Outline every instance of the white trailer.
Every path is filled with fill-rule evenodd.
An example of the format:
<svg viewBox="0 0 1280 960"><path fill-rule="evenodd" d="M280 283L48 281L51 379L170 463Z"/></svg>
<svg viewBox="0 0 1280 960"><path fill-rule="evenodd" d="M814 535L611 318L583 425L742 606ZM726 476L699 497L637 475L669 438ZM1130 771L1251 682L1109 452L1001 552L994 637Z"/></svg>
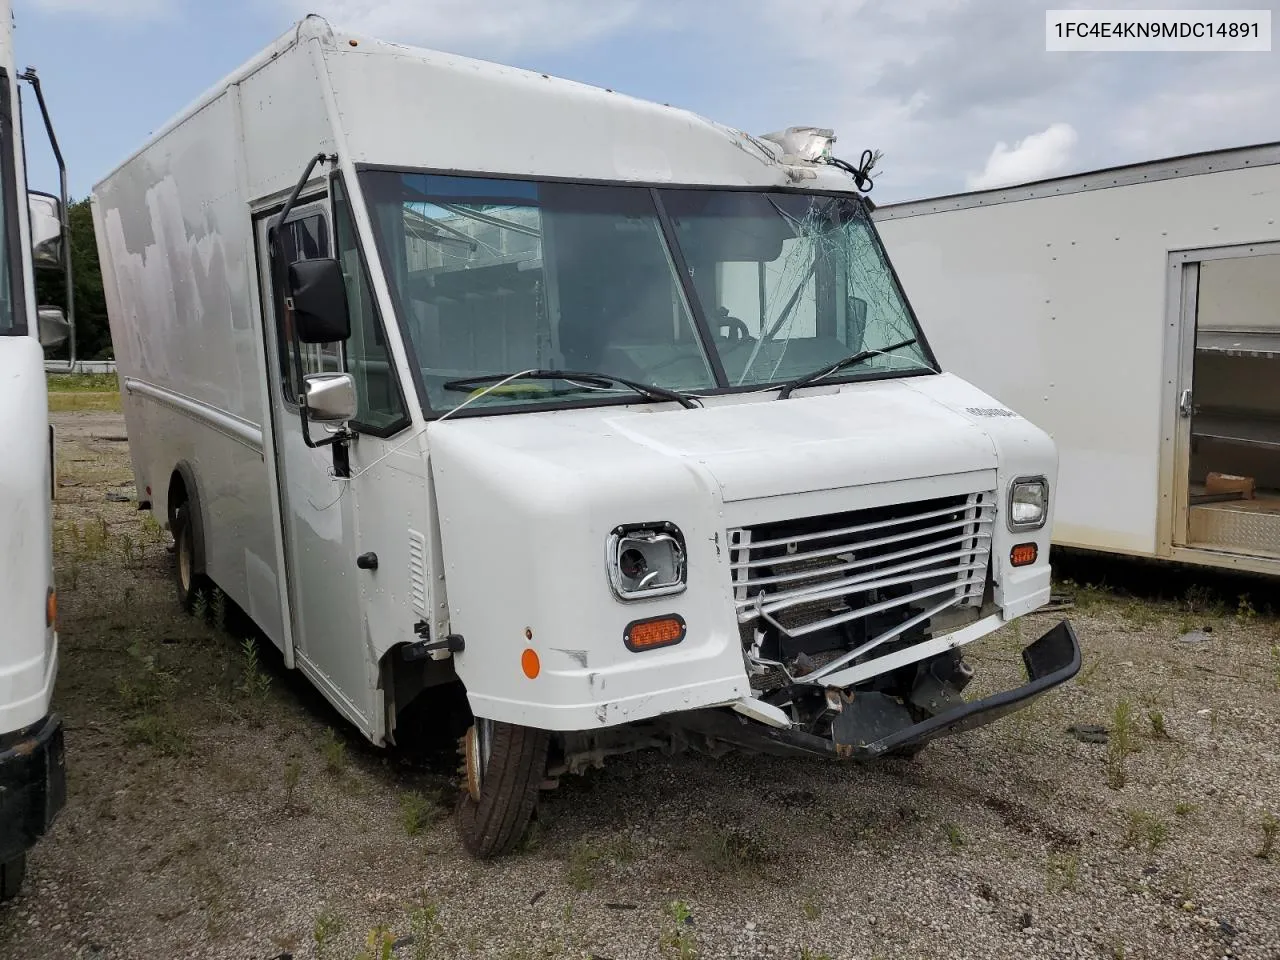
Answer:
<svg viewBox="0 0 1280 960"><path fill-rule="evenodd" d="M1131 165L1011 187L881 206L873 216L942 363L1049 431L1062 457L1052 537L1058 545L1280 575L1280 144L1268 144Z"/></svg>
<svg viewBox="0 0 1280 960"><path fill-rule="evenodd" d="M405 735L404 710L464 693L460 738L466 773L458 814L465 844L481 857L506 850L519 838L543 783L614 753L649 745L724 744L765 751L870 758L997 718L1077 672L1080 648L1065 620L1026 650L1027 684L968 703L962 648L1049 599L1048 532L1057 456L1046 434L937 365L889 266L849 169L828 157L831 133L805 127L758 139L678 110L534 73L349 35L311 16L198 100L93 190L94 215L137 487L158 520L174 532L181 600L215 582L362 733L378 745Z"/></svg>
<svg viewBox="0 0 1280 960"><path fill-rule="evenodd" d="M43 345L56 345L68 339L68 324L60 309L37 306L33 257L46 267L70 266L65 227L66 199L64 169L62 199L27 191L18 83L21 78L33 84L51 139L52 131L34 70L19 74L15 67L10 3L0 0L0 410L4 410L6 446L0 465L0 717L0 902L16 896L25 875L26 853L50 827L66 801L62 720L50 709L57 668L56 598L52 559L53 436L48 414Z"/></svg>

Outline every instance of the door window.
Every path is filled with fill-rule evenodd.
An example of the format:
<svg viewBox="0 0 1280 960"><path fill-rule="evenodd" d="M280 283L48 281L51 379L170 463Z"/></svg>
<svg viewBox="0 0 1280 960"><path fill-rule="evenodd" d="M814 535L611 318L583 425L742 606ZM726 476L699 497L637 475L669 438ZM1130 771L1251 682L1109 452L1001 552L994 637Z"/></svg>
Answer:
<svg viewBox="0 0 1280 960"><path fill-rule="evenodd" d="M370 284L368 271L361 253L345 186L339 178L334 180L334 204L336 251L344 273L351 324L351 335L346 344L347 368L355 378L357 398L357 414L355 425L364 428L366 432L386 434L407 422L407 412L396 371L387 347L385 333Z"/></svg>
<svg viewBox="0 0 1280 960"><path fill-rule="evenodd" d="M324 214L318 210L297 216L284 224L280 240L280 256L273 262L275 314L277 318L278 350L281 366L281 388L285 401L296 405L300 386L297 381L297 354L292 335L293 315L284 298L288 266L300 260L328 257L330 249L328 225ZM341 343L302 344L301 363L303 374L341 371ZM276 229L272 226L268 235L273 238Z"/></svg>

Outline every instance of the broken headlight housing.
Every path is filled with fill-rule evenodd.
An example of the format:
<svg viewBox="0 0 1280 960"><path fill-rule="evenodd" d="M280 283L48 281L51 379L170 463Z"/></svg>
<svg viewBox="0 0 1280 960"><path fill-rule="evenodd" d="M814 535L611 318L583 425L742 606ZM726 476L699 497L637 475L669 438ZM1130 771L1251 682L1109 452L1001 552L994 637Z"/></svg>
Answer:
<svg viewBox="0 0 1280 960"><path fill-rule="evenodd" d="M1038 529L1044 526L1047 516L1049 489L1047 479L1043 477L1020 477L1011 482L1009 493L1007 523L1010 530L1015 532Z"/></svg>
<svg viewBox="0 0 1280 960"><path fill-rule="evenodd" d="M686 586L686 554L683 534L673 523L663 523L621 525L612 531L608 540L606 563L612 589L618 599L628 601L670 595L682 592Z"/></svg>

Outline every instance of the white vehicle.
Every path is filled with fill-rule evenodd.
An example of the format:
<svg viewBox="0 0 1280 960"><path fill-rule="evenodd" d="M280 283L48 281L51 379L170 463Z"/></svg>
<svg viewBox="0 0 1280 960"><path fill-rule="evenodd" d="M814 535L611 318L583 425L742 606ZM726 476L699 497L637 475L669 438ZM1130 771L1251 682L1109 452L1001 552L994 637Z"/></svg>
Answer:
<svg viewBox="0 0 1280 960"><path fill-rule="evenodd" d="M48 421L43 345L56 345L68 339L69 325L59 308L37 307L33 255L44 266L70 265L65 242L65 170L61 203L52 196L27 192L18 92L19 78L33 83L47 127L49 120L35 71L17 72L12 48L12 16L8 2L0 2L0 405L6 420L6 450L0 463L0 611L4 624L0 634L0 902L16 896L25 875L26 853L49 828L66 801L62 721L50 708L57 667L56 601L52 559L53 436Z"/></svg>
<svg viewBox="0 0 1280 960"><path fill-rule="evenodd" d="M942 363L1043 427L1053 436L1062 457L1052 539L1060 545L1280 576L1280 264L1280 143L1173 158L1012 187L881 206L873 217Z"/></svg>
<svg viewBox="0 0 1280 960"><path fill-rule="evenodd" d="M204 578L217 584L373 743L393 743L404 710L465 692L461 834L475 855L499 854L519 838L542 784L610 754L650 745L725 744L776 752L873 757L992 719L1074 675L1079 645L1065 621L1027 649L1028 685L968 704L961 648L1049 599L1048 532L1057 455L1046 434L954 376L941 374L890 269L852 177L826 154L831 132L797 128L769 139L750 137L685 112L534 73L349 35L312 16L206 94L93 190L95 221L138 490L175 537L179 593L188 604Z"/></svg>

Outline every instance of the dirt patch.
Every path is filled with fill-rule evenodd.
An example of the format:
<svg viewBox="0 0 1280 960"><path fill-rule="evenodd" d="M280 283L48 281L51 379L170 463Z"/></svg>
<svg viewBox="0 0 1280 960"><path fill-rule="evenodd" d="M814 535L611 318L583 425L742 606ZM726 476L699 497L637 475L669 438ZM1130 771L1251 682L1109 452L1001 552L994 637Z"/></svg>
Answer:
<svg viewBox="0 0 1280 960"><path fill-rule="evenodd" d="M1280 624L1248 604L1204 596L1150 603L1077 586L1073 612L1087 659L1078 680L996 725L930 745L917 759L870 766L757 758L641 755L621 758L548 794L520 855L483 865L465 856L448 817L456 788L452 759L370 748L271 650L244 643L252 632L214 595L197 619L177 613L167 537L120 497L133 489L119 415L57 415L61 478L56 509L62 659L56 707L66 718L71 798L52 835L31 854L28 892L0 914L0 955L18 957L356 957L379 926L403 958L918 957L1274 958L1280 954L1280 853L1274 817L1280 814ZM1056 620L1034 616L969 649L983 691L1020 680L1019 649ZM1105 727L1105 742L1083 742L1068 732L1071 725Z"/></svg>

